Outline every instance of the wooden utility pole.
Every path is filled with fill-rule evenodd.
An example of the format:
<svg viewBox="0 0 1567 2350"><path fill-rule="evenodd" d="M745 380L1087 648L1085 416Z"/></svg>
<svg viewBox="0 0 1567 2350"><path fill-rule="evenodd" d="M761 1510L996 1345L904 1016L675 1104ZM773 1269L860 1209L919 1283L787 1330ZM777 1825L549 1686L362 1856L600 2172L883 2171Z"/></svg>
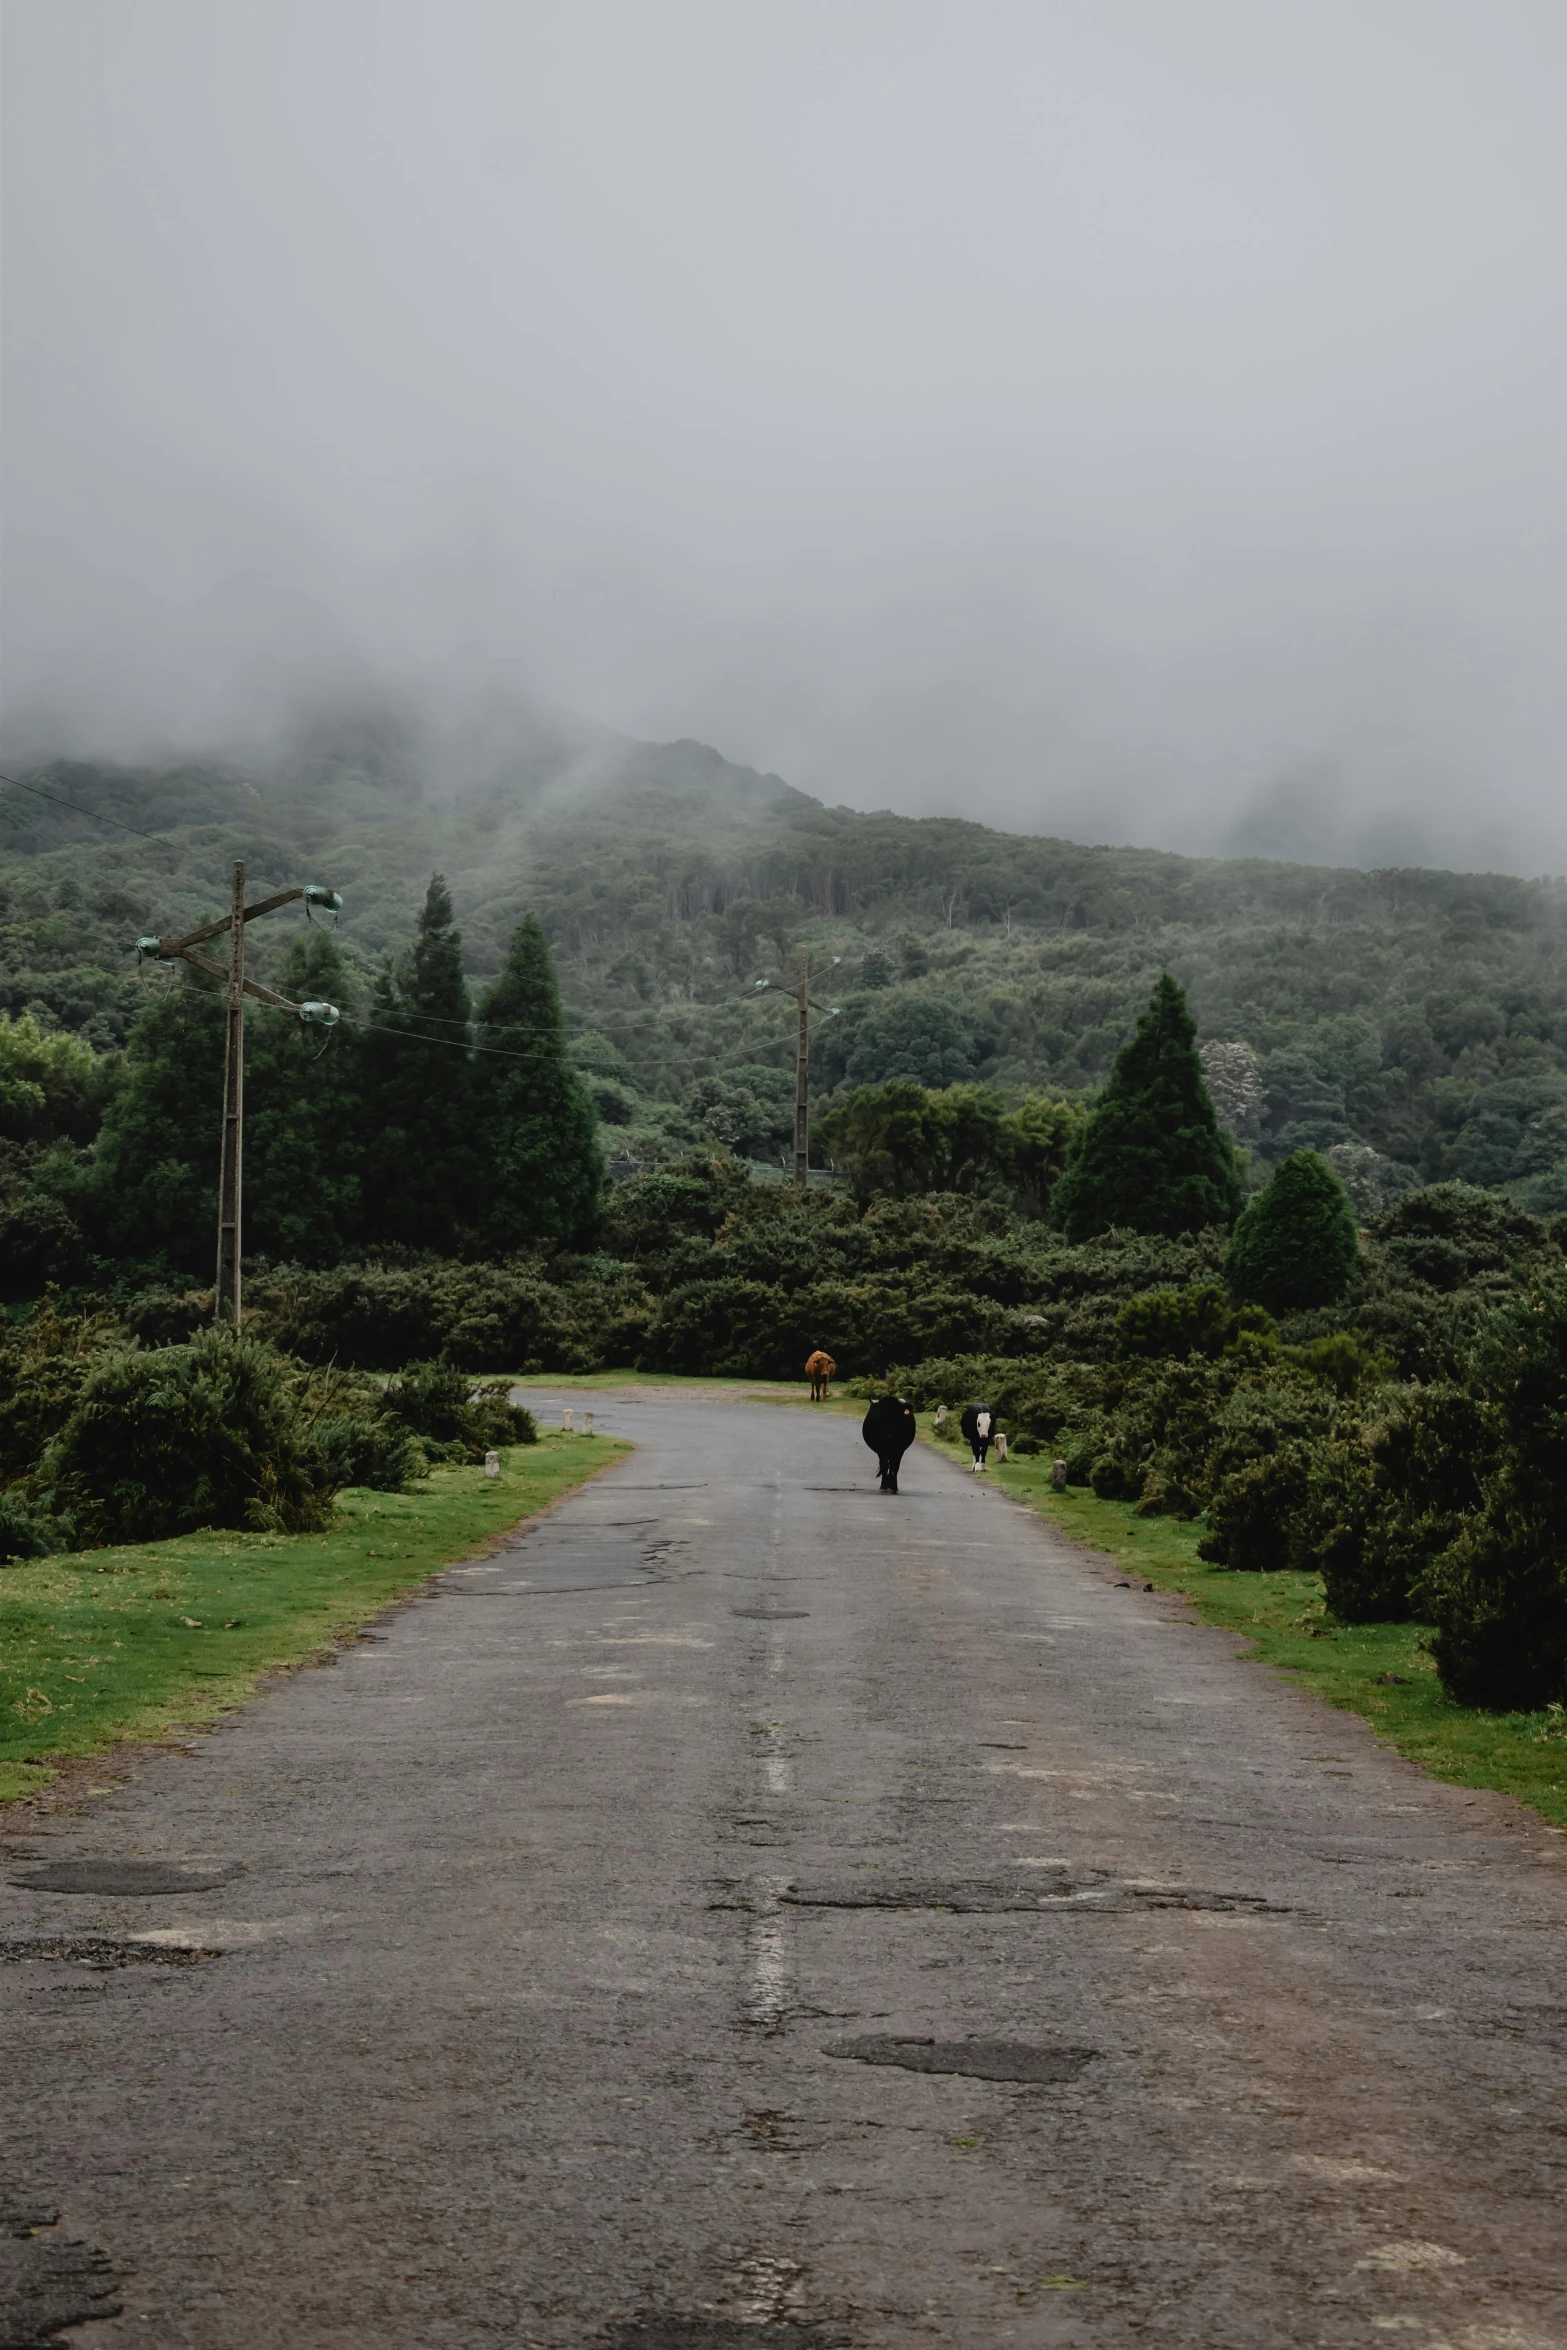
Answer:
<svg viewBox="0 0 1567 2350"><path fill-rule="evenodd" d="M224 1102L220 1165L215 1317L221 1321L228 1315L237 1328L241 1318L241 1273L240 1246L242 1186L245 905L245 865L241 859L234 864L225 1030Z"/></svg>
<svg viewBox="0 0 1567 2350"><path fill-rule="evenodd" d="M338 1007L322 1001L295 1003L245 975L245 924L297 900L335 912L342 906L337 892L318 885L299 885L277 893L251 906L245 906L245 864L237 859L233 868L231 909L229 915L177 938L146 937L137 942L137 953L166 961L181 959L226 985L224 1101L220 1163L215 1304L215 1320L239 1325L242 1310L241 1283L244 1005L247 995L297 1015L305 1023L334 1027L340 1018ZM228 969L192 950L226 931L230 934Z"/></svg>
<svg viewBox="0 0 1567 2350"><path fill-rule="evenodd" d="M793 994L798 1007L793 1168L793 1181L797 1186L807 1187L809 1178L808 1150L809 1144L808 1094L809 1014L812 1009L837 1017L838 1006L824 1007L815 1003L809 992L812 982L825 972L837 966L842 958L836 956L813 972L810 968L807 954L802 952L799 959L797 980L792 988L778 991ZM769 991L774 983L764 979L755 982L755 992Z"/></svg>
<svg viewBox="0 0 1567 2350"><path fill-rule="evenodd" d="M808 1184L808 1095L809 1005L806 956L801 954L797 987L798 1016L793 1181L802 1188Z"/></svg>

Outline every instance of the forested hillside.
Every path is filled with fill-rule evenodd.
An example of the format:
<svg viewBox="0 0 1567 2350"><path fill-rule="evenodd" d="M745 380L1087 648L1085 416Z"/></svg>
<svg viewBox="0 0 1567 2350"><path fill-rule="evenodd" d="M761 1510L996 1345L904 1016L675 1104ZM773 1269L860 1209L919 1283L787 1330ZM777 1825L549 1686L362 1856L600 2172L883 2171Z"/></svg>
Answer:
<svg viewBox="0 0 1567 2350"><path fill-rule="evenodd" d="M1210 863L828 809L700 748L539 739L507 773L472 773L446 793L393 740L332 742L266 780L216 768L159 776L55 766L7 794L0 1091L0 1557L100 1538L163 1507L141 1464L149 1412L194 1462L243 1387L267 1440L225 1504L235 1524L326 1506L335 1482L405 1482L434 1444L482 1440L413 1404L486 1372L609 1367L786 1374L823 1344L846 1371L930 1402L986 1393L1024 1447L1050 1446L1060 1478L1204 1524L1204 1556L1239 1570L1305 1565L1342 1621L1424 1615L1447 1688L1470 1704L1555 1706L1567 1688L1567 1588L1560 1557L1562 1427L1567 1426L1567 890L1551 881ZM324 1046L290 1014L258 1004L247 1029L245 1216L248 1328L238 1345L209 1329L223 1023L220 986L134 949L222 909L234 855L247 858L252 895L311 879L344 893L339 924L285 914L254 926L254 959L292 999L324 995L347 1015ZM769 1179L790 1129L792 1006L766 988L806 951L837 1002L817 1024L814 1140L836 1180L804 1193ZM356 1373L402 1372L395 1409Z"/></svg>
<svg viewBox="0 0 1567 2350"><path fill-rule="evenodd" d="M432 869L448 879L470 978L492 977L521 912L536 910L555 953L568 1019L622 1173L709 1138L776 1160L789 1135L791 1033L785 1005L753 990L801 950L842 959L830 982L840 1016L819 1024L813 1075L818 1101L894 1077L1082 1097L1100 1082L1155 978L1166 969L1187 987L1222 1112L1257 1167L1304 1143L1329 1151L1368 1213L1419 1181L1456 1176L1547 1214L1567 1210L1567 884L1494 875L1334 870L1251 861L1230 863L1000 834L959 818L915 820L828 808L694 744L648 746L536 727L523 745L447 784L407 729L389 722L319 729L266 770L210 765L155 772L59 763L24 777L53 801L0 787L0 1006L114 1049L169 974L136 965L135 937L178 929L222 907L230 859L243 853L258 891L303 878L329 880L347 900L336 936L348 1009L362 1009L382 962L409 942ZM253 940L258 971L291 949L287 922ZM330 1052L309 1084L332 1085Z"/></svg>

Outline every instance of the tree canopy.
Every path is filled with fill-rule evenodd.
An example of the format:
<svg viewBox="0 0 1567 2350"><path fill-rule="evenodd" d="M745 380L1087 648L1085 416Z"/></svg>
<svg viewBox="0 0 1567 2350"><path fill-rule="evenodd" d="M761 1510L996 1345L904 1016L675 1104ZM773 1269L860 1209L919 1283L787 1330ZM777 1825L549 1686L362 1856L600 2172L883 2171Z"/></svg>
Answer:
<svg viewBox="0 0 1567 2350"><path fill-rule="evenodd" d="M1350 1201L1338 1177L1316 1152L1305 1148L1290 1156L1242 1213L1232 1234L1225 1275L1235 1296L1279 1313L1337 1302L1354 1280L1358 1251L1356 1224Z"/></svg>
<svg viewBox="0 0 1567 2350"><path fill-rule="evenodd" d="M444 877L436 872L430 880L411 949L388 965L377 981L362 1049L366 1195L371 1234L377 1240L448 1251L473 1221L477 1164L474 1143L474 1106L467 1050L471 1008L462 963L462 944Z"/></svg>
<svg viewBox="0 0 1567 2350"><path fill-rule="evenodd" d="M1082 1116L1074 1105L1031 1095L1013 1110L998 1089L968 1083L935 1090L896 1080L881 1086L860 1086L818 1120L812 1134L816 1147L832 1156L861 1198L883 1191L901 1199L929 1192L1010 1194L1034 1213L1041 1213Z"/></svg>
<svg viewBox="0 0 1567 2350"><path fill-rule="evenodd" d="M597 1217L603 1174L597 1117L592 1096L569 1056L558 988L549 948L537 916L530 912L515 928L502 970L481 999L473 1089L477 1144L484 1171L475 1223L484 1246L495 1254L538 1243L561 1247L585 1235Z"/></svg>
<svg viewBox="0 0 1567 2350"><path fill-rule="evenodd" d="M1160 978L1130 1040L1118 1054L1108 1082L1054 1191L1054 1214L1070 1238L1081 1240L1112 1228L1169 1235L1234 1221L1245 1195L1232 1146L1220 1130L1196 1049L1196 1030L1181 986L1167 973Z"/></svg>

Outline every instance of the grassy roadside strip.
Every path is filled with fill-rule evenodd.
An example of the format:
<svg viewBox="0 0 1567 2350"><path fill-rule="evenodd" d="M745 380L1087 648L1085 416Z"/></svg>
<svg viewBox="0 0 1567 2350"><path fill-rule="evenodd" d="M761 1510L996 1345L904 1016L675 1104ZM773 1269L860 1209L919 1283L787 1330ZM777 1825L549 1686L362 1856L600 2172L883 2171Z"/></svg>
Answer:
<svg viewBox="0 0 1567 2350"><path fill-rule="evenodd" d="M991 1466L1000 1487L1025 1499L1074 1540L1107 1554L1138 1580L1185 1595L1203 1619L1243 1637L1261 1660L1288 1671L1329 1704L1362 1715L1380 1736L1436 1777L1456 1784L1506 1793L1531 1806L1556 1828L1567 1829L1567 1722L1561 1714L1494 1714L1458 1706L1444 1695L1424 1646L1425 1628L1415 1624L1337 1625L1327 1617L1318 1577L1300 1573L1247 1574L1207 1565L1195 1555L1201 1527L1161 1517L1140 1518L1133 1504L1103 1501L1081 1488L1058 1494L1049 1487L1049 1464L1043 1457Z"/></svg>
<svg viewBox="0 0 1567 2350"><path fill-rule="evenodd" d="M311 1656L452 1561L473 1555L631 1449L620 1439L547 1432L537 1445L506 1450L498 1480L478 1468L436 1468L417 1489L401 1496L355 1489L339 1495L334 1525L321 1535L295 1536L208 1531L177 1540L53 1557L0 1568L0 1803L28 1794L54 1777L54 1761L199 1728L245 1700L267 1674Z"/></svg>

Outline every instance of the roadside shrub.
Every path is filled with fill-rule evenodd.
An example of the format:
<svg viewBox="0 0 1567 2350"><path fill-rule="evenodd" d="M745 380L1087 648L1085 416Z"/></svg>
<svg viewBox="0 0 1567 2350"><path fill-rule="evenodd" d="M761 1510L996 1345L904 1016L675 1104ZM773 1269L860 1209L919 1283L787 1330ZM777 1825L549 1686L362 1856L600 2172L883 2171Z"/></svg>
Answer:
<svg viewBox="0 0 1567 2350"><path fill-rule="evenodd" d="M505 1382L485 1382L476 1387L472 1376L443 1358L409 1365L387 1387L385 1401L388 1416L421 1442L427 1458L469 1462L482 1460L487 1450L537 1441L537 1425L525 1408L509 1403Z"/></svg>
<svg viewBox="0 0 1567 2350"><path fill-rule="evenodd" d="M383 1395L367 1380L333 1369L301 1371L294 1381L308 1433L307 1441L332 1489L359 1487L399 1492L428 1470L424 1451L400 1417L387 1409Z"/></svg>
<svg viewBox="0 0 1567 2350"><path fill-rule="evenodd" d="M32 1470L46 1445L65 1425L95 1364L120 1340L112 1319L102 1314L63 1314L51 1296L36 1307L26 1323L6 1330L0 1338L0 1480L12 1482Z"/></svg>
<svg viewBox="0 0 1567 2350"><path fill-rule="evenodd" d="M34 1484L109 1540L144 1542L209 1526L304 1531L320 1529L330 1516L334 1488L327 1462L315 1448L290 1375L295 1367L262 1340L213 1330L186 1346L149 1350L124 1348L106 1353L90 1368L68 1419L41 1459Z"/></svg>
<svg viewBox="0 0 1567 2350"><path fill-rule="evenodd" d="M1420 1602L1436 1626L1432 1647L1444 1686L1460 1703L1529 1711L1567 1696L1567 1550L1561 1534L1567 1519L1567 1275L1559 1273L1499 1312L1489 1325L1475 1363L1475 1381L1493 1411L1500 1439L1494 1465L1483 1480L1480 1507L1421 1579Z"/></svg>
<svg viewBox="0 0 1567 2350"><path fill-rule="evenodd" d="M74 1550L80 1546L81 1534L73 1517L55 1514L44 1504L29 1497L20 1486L0 1491L0 1566L38 1557Z"/></svg>
<svg viewBox="0 0 1567 2350"><path fill-rule="evenodd" d="M1112 1453L1103 1453L1094 1458L1088 1467L1087 1480L1096 1497L1107 1500L1125 1498L1136 1493L1141 1481L1134 1469L1130 1469ZM1078 1481L1069 1476L1070 1483Z"/></svg>
<svg viewBox="0 0 1567 2350"><path fill-rule="evenodd" d="M1292 1445L1248 1463L1225 1477L1211 1498L1208 1509L1210 1530L1198 1543L1198 1555L1210 1563L1245 1571L1269 1571L1292 1564L1290 1530L1305 1493L1308 1457L1301 1447Z"/></svg>
<svg viewBox="0 0 1567 2350"><path fill-rule="evenodd" d="M1300 1150L1283 1161L1264 1190L1247 1203L1235 1226L1226 1263L1226 1277L1234 1296L1276 1312L1334 1303L1351 1286L1357 1269L1358 1243L1354 1213L1339 1177L1314 1150Z"/></svg>
<svg viewBox="0 0 1567 2350"><path fill-rule="evenodd" d="M1485 1510L1431 1566L1421 1585L1422 1601L1437 1627L1431 1646L1444 1687L1461 1704L1511 1711L1536 1710L1567 1695L1567 1601L1560 1543L1560 1518L1539 1489L1519 1488L1503 1477L1488 1495Z"/></svg>
<svg viewBox="0 0 1567 2350"><path fill-rule="evenodd" d="M796 1376L812 1348L825 1345L846 1375L882 1372L890 1365L982 1351L1004 1328L1005 1314L987 1299L937 1285L919 1288L888 1280L821 1281L789 1293L763 1281L726 1278L682 1283L661 1301L638 1360L641 1368L780 1377Z"/></svg>
<svg viewBox="0 0 1567 2350"><path fill-rule="evenodd" d="M251 1283L249 1321L285 1350L311 1361L387 1371L443 1356L470 1372L594 1369L603 1361L630 1361L645 1322L648 1303L634 1272L609 1260L598 1260L598 1277L575 1278L579 1260L562 1260L566 1281L549 1281L528 1261L471 1265L450 1261L403 1267L380 1264L343 1265L321 1273L286 1268ZM628 1315L633 1325L629 1346L624 1332Z"/></svg>
<svg viewBox="0 0 1567 2350"><path fill-rule="evenodd" d="M1344 1419L1314 1457L1297 1536L1302 1555L1320 1569L1330 1611L1343 1622L1404 1621L1415 1612L1415 1592L1426 1570L1457 1538L1467 1517L1480 1506L1486 1472L1496 1464L1496 1422L1482 1399L1460 1386L1444 1383L1400 1391L1370 1415Z"/></svg>

